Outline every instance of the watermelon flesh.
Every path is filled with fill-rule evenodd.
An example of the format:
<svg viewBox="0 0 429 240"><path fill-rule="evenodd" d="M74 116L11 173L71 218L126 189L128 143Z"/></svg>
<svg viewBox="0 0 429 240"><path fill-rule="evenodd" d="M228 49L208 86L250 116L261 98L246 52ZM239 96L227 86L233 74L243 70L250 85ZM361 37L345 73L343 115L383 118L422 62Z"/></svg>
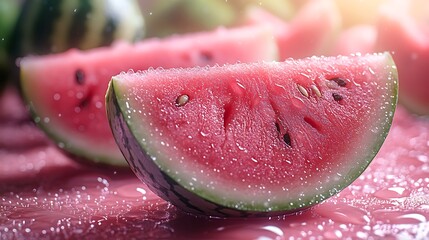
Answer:
<svg viewBox="0 0 429 240"><path fill-rule="evenodd" d="M21 62L21 82L23 94L28 102L35 116L35 120L58 144L62 148L74 154L96 162L105 163L116 166L125 166L126 162L115 143L105 113L105 103L104 99L108 83L112 76L129 69L140 70L159 67L167 68L174 67L181 67L202 66L237 62L268 61L277 59L277 47L272 37L271 30L261 26L254 26L232 29L224 29L220 28L211 32L174 36L164 39L149 39L133 45L126 43L118 43L110 48L101 48L85 52L74 50L61 54L25 58Z"/></svg>
<svg viewBox="0 0 429 240"><path fill-rule="evenodd" d="M311 58L281 62L227 65L222 67L160 70L121 74L112 78L107 96L107 111L116 141L132 169L154 192L187 212L215 216L261 216L281 214L307 208L337 193L356 179L366 168L380 148L388 132L396 105L397 83L396 69L390 55L386 53L362 56Z"/></svg>

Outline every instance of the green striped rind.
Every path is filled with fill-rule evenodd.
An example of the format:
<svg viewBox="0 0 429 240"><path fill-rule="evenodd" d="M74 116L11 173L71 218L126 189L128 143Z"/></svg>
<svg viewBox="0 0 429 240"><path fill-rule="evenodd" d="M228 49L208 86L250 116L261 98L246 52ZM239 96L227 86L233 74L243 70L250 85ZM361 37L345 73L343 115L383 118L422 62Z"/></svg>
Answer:
<svg viewBox="0 0 429 240"><path fill-rule="evenodd" d="M15 25L16 20L19 12L20 4L15 0L0 0L0 91L4 86L9 78L10 72L9 65L8 46L11 40L10 39L11 34Z"/></svg>
<svg viewBox="0 0 429 240"><path fill-rule="evenodd" d="M13 36L13 40L10 47L11 55L15 57L24 56L30 54L44 54L62 52L70 48L87 49L110 45L114 40L121 39L127 41L135 41L143 37L144 29L144 20L136 0L125 0L121 1L107 0L27 0L24 4L17 23Z"/></svg>

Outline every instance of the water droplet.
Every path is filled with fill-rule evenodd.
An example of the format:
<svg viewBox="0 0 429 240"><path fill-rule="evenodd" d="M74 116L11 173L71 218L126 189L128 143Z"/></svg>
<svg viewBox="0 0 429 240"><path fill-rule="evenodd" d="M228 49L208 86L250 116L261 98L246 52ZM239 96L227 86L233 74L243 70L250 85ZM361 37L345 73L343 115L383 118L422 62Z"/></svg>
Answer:
<svg viewBox="0 0 429 240"><path fill-rule="evenodd" d="M75 96L77 99L82 99L84 96L85 95L81 92L77 92Z"/></svg>
<svg viewBox="0 0 429 240"><path fill-rule="evenodd" d="M343 236L342 232L339 230L334 230L332 231L326 231L323 235L325 238L330 239L341 239Z"/></svg>
<svg viewBox="0 0 429 240"><path fill-rule="evenodd" d="M203 131L200 131L200 134L204 137L206 137L210 135L210 133L207 133Z"/></svg>
<svg viewBox="0 0 429 240"><path fill-rule="evenodd" d="M55 94L54 94L53 98L56 102L57 101L61 99L61 95L57 93Z"/></svg>
<svg viewBox="0 0 429 240"><path fill-rule="evenodd" d="M245 92L245 88L246 89L244 85L243 84L238 81L240 80L234 80L236 81L231 81L230 84L229 83L231 89L234 94L238 96L242 96Z"/></svg>
<svg viewBox="0 0 429 240"><path fill-rule="evenodd" d="M362 209L343 203L328 203L330 202L319 205L316 209L315 207L315 211L322 216L330 219L337 222L350 223L356 224L363 225L367 224L369 222L369 218L366 212Z"/></svg>
<svg viewBox="0 0 429 240"><path fill-rule="evenodd" d="M236 144L237 148L241 151L247 152L247 149L243 146L239 144L241 143L236 142Z"/></svg>
<svg viewBox="0 0 429 240"><path fill-rule="evenodd" d="M217 228L216 234L214 237L217 239L258 239L262 240L267 239L285 239L285 234L283 230L279 227L272 225L266 225L266 226L259 224L254 224L242 222L236 224L222 226ZM288 236L292 230L288 230Z"/></svg>
<svg viewBox="0 0 429 240"><path fill-rule="evenodd" d="M386 199L399 198L408 197L410 193L410 191L402 187L390 187L390 188L378 190L373 194L374 196L382 199Z"/></svg>
<svg viewBox="0 0 429 240"><path fill-rule="evenodd" d="M100 109L103 108L103 103L99 101L98 100L95 104L96 108Z"/></svg>
<svg viewBox="0 0 429 240"><path fill-rule="evenodd" d="M429 217L429 213L424 213L408 211L408 212L401 211L387 210L381 209L383 210L377 210L372 213L373 215L378 221L391 224L416 224L425 223L428 219Z"/></svg>

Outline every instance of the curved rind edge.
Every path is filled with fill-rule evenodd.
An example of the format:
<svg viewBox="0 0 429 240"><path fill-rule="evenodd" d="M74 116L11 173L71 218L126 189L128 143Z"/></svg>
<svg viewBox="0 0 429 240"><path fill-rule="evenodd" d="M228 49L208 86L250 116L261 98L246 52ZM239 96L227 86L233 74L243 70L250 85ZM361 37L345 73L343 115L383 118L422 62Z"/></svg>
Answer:
<svg viewBox="0 0 429 240"><path fill-rule="evenodd" d="M22 97L28 108L30 114L32 118L36 124L46 135L56 143L59 148L64 150L76 157L79 158L80 162L85 162L110 166L124 168L128 166L126 160L123 158L118 158L108 154L100 152L96 152L96 153L88 151L79 147L75 147L74 145L67 142L67 138L62 135L57 133L52 127L52 125L45 125L43 121L36 121L35 119L40 117L37 110L29 96L31 95L26 92L25 88L27 79L25 76L25 72L21 67L20 74L20 89Z"/></svg>
<svg viewBox="0 0 429 240"><path fill-rule="evenodd" d="M130 123L124 119L124 111L118 102L119 91L115 87L115 79L113 78L109 85L106 97L106 110L111 128L114 136L123 154L127 160L132 170L140 180L147 184L149 189L165 200L170 202L184 211L188 213L199 215L207 215L221 217L235 216L243 217L253 215L246 211L242 211L225 207L215 203L208 201L189 191L180 185L168 175L161 171L159 167L145 151L130 130Z"/></svg>

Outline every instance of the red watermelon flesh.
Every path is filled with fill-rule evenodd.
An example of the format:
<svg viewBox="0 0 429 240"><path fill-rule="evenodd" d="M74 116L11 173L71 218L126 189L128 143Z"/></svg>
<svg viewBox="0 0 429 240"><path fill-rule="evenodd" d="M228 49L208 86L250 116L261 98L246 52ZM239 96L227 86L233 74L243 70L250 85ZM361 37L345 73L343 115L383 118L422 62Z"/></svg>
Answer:
<svg viewBox="0 0 429 240"><path fill-rule="evenodd" d="M270 30L261 26L254 26L232 29L221 29L211 32L169 37L165 39L151 39L132 45L125 43L119 43L109 48L101 48L85 52L72 50L62 54L25 58L21 63L21 82L23 93L34 113L36 122L57 142L59 146L75 154L89 159L93 161L122 166L127 165L114 140L106 118L104 97L107 89L107 85L112 76L129 69L140 70L161 67L166 68L200 66L240 62L269 61L277 58L277 49Z"/></svg>
<svg viewBox="0 0 429 240"><path fill-rule="evenodd" d="M123 73L112 78L107 97L107 110L115 138L130 165L137 175L154 191L162 197L188 212L216 216L248 216L273 215L302 209L318 203L343 189L361 174L378 151L388 132L396 105L397 79L396 69L389 53L362 56L319 58L314 57L295 61L229 65L221 67L184 69L154 70L135 73Z"/></svg>
<svg viewBox="0 0 429 240"><path fill-rule="evenodd" d="M378 26L378 38L376 44L376 50L387 50L393 52L393 56L398 67L399 76L401 80L401 86L399 89L399 101L414 112L421 114L429 114L429 94L426 92L429 87L429 70L428 66L429 60L429 26L427 23L428 19L429 5L427 1L403 1L399 6L392 4L385 8L381 11ZM415 3L415 8L413 12L413 3ZM425 15L419 16L419 12Z"/></svg>
<svg viewBox="0 0 429 240"><path fill-rule="evenodd" d="M280 59L309 57L315 55L327 55L332 47L332 43L339 31L341 26L341 20L339 12L334 2L330 1L310 1L302 7L294 18L290 22L286 22L278 17L261 8L250 8L246 16L245 22L249 24L265 24L272 27L279 47Z"/></svg>

